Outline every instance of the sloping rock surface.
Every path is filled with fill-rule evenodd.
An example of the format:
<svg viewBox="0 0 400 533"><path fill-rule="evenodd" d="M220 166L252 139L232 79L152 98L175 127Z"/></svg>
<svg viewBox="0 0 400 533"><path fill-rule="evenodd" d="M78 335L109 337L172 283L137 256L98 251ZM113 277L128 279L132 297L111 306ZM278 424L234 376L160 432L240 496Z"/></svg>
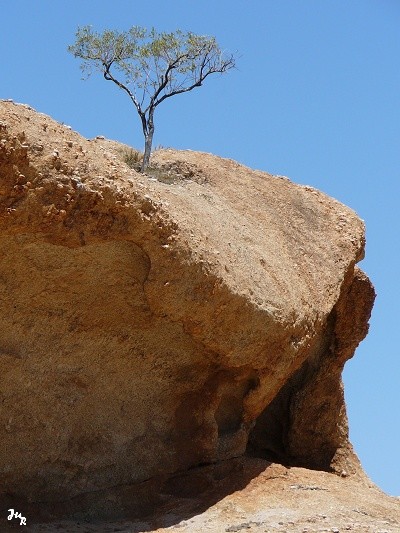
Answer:
<svg viewBox="0 0 400 533"><path fill-rule="evenodd" d="M52 533L59 530L76 533L109 533L117 531L127 533L157 532L204 533L339 533L397 533L400 529L400 500L383 494L375 487L360 482L354 477L341 478L332 474L295 467L289 468L262 460L243 457L208 466L196 468L172 477L161 488L157 501L145 500L146 493L143 489L134 493L131 486L118 487L106 493L99 499L90 494L81 499L79 509L76 502L63 502L63 509L52 509L53 514L66 515L74 508L75 520L60 520L30 524L30 531L37 533ZM137 506L139 501L152 504L151 513L141 518L137 519ZM90 507L99 519L87 521L83 511ZM30 509L25 506L27 516L34 516ZM125 518L115 520L117 513Z"/></svg>
<svg viewBox="0 0 400 533"><path fill-rule="evenodd" d="M154 153L150 175L139 175L121 160L122 146L100 138L90 141L27 106L0 101L0 305L1 423L0 480L2 494L12 499L50 504L123 486L139 487L149 483L159 488L171 475L204 465L213 465L246 455L363 479L362 471L349 443L341 376L342 367L366 334L375 293L367 277L355 266L364 254L364 225L352 210L316 190L205 153L165 150Z"/></svg>

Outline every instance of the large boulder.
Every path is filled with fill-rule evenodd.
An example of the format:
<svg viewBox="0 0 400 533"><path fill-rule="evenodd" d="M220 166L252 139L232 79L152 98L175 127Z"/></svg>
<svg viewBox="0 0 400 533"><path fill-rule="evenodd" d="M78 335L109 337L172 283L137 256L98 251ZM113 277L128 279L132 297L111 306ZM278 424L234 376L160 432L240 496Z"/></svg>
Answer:
<svg viewBox="0 0 400 533"><path fill-rule="evenodd" d="M352 210L314 189L204 153L165 150L154 153L150 175L141 175L127 166L120 155L126 148L100 138L90 141L27 106L0 101L0 307L1 421L0 480L2 492L36 501L53 501L116 486L160 479L177 472L247 454L278 460L282 463L350 474L360 472L349 442L341 376L343 365L366 334L375 293L368 279L355 265L364 255L364 224Z"/></svg>

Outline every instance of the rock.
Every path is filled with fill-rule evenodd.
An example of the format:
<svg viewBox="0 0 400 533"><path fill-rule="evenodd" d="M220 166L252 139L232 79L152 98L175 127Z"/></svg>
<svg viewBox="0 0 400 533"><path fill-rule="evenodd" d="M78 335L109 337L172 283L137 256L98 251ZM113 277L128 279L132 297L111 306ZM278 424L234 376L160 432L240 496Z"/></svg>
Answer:
<svg viewBox="0 0 400 533"><path fill-rule="evenodd" d="M160 151L153 155L154 164L177 173L171 184L145 179L116 158L111 140L106 142L110 152L30 109L0 101L0 111L7 123L0 149L0 340L2 408L0 431L3 444L0 454L2 492L30 501L54 502L110 490L114 486L151 487L149 494L165 479L202 465L218 464L246 455L361 477L363 473L349 443L341 374L344 365L366 334L375 291L367 277L355 265L364 255L364 224L352 210L314 189L247 168L229 160L190 151ZM24 131L28 148L23 150L17 138ZM16 190L21 174L30 186ZM45 158L48 153L57 153L58 165ZM80 147L76 153L59 149L66 145ZM190 181L181 170L190 169Z"/></svg>
<svg viewBox="0 0 400 533"><path fill-rule="evenodd" d="M146 483L133 486L120 486L98 493L87 493L80 497L57 504L41 504L41 513L51 515L52 521L49 525L34 518L34 505L28 509L31 519L28 525L34 524L30 531L43 533L56 531L75 532L86 526L85 531L109 531L170 533L176 529L183 533L203 533L208 530L218 533L249 530L253 533L279 532L302 533L306 530L311 533L328 532L335 528L341 532L346 531L373 533L379 532L398 533L400 522L400 505L396 498L391 498L353 477L346 480L328 473L294 467L288 468L264 460L242 457L181 472L158 484L158 502L154 497L153 487ZM327 490L317 491L299 490L293 491L289 488L292 484L310 486L323 485ZM136 519L138 506L147 507L147 518ZM360 515L357 508L360 502L369 511ZM66 520L70 516L89 517L83 525L78 518ZM86 522L94 515L97 519L91 524Z"/></svg>

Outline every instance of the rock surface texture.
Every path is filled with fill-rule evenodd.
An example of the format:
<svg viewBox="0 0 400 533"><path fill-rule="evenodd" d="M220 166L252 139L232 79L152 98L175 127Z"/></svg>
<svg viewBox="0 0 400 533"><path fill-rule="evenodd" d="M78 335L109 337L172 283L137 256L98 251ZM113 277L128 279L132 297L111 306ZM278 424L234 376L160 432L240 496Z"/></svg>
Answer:
<svg viewBox="0 0 400 533"><path fill-rule="evenodd" d="M187 472L202 472L189 483L199 495L210 480L209 470L218 479L218 467L240 463L241 472L252 471L258 488L271 467L288 477L291 470L329 478L334 485L356 483L368 491L368 482L349 443L341 374L344 365L367 332L375 290L356 264L364 255L364 225L352 210L314 189L207 154L185 151L162 150L153 154L151 175L139 175L121 160L122 146L99 137L89 142L67 127L23 105L0 101L0 308L1 420L0 481L4 504L14 508L18 500L46 519L76 516L94 519L152 512L165 488ZM215 525L214 531L240 531ZM82 530L70 524L67 531Z"/></svg>

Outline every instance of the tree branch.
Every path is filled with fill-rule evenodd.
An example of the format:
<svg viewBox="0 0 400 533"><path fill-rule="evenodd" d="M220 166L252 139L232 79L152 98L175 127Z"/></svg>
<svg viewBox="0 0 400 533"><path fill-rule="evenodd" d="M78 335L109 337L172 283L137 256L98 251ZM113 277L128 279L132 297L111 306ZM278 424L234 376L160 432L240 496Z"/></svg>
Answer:
<svg viewBox="0 0 400 533"><path fill-rule="evenodd" d="M200 71L194 82L189 86L185 88L177 89L172 89L170 92L166 93L161 97L157 99L154 99L153 107L157 107L161 102L170 97L190 91L197 87L200 87L204 81L210 74L215 73L223 73L230 68L233 68L235 63L233 56L228 59L222 63L220 67L218 67L211 65L209 69L205 70L208 64L211 62L212 58L205 56L200 67ZM165 86L158 91L157 90L157 95L160 93Z"/></svg>
<svg viewBox="0 0 400 533"><path fill-rule="evenodd" d="M110 69L112 64L112 60L110 64L103 63L104 70L103 75L106 80L114 82L118 87L126 92L134 104L140 117L142 123L142 127L144 134L147 134L147 129L148 129L146 117L146 113L142 111L140 103L137 100L135 96L126 85L122 83L118 80L111 74Z"/></svg>
<svg viewBox="0 0 400 533"><path fill-rule="evenodd" d="M187 54L183 54L178 56L175 60L169 63L164 75L161 76L162 81L160 85L151 98L149 105L146 110L146 111L152 107L156 107L162 100L157 101L157 99L160 94L167 86L170 81L170 75L173 70L177 68L180 63L186 58L187 60Z"/></svg>

